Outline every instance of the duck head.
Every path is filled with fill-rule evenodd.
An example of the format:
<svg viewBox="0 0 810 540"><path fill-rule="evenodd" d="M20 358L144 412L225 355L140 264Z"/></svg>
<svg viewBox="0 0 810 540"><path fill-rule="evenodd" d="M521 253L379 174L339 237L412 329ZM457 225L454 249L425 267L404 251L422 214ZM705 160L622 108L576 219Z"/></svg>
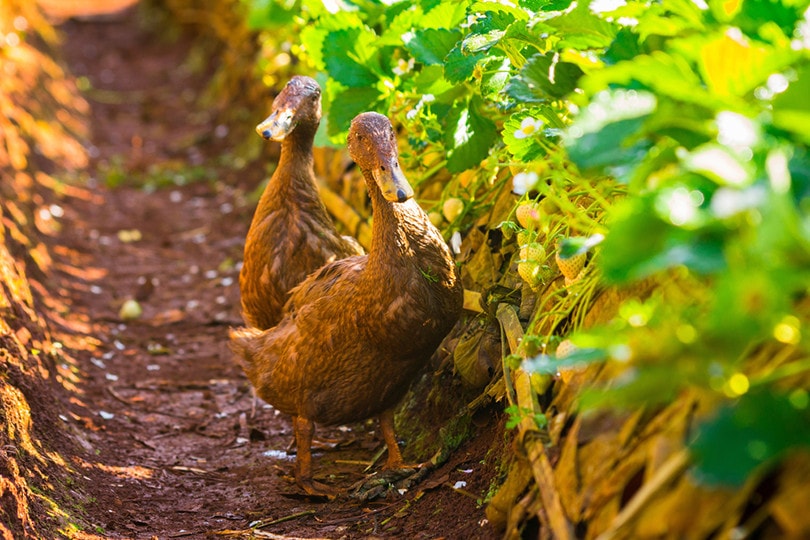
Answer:
<svg viewBox="0 0 810 540"><path fill-rule="evenodd" d="M316 129L321 119L321 89L314 79L304 76L294 76L274 100L271 115L256 127L256 132L266 140L281 141L294 130L299 123L311 123Z"/></svg>
<svg viewBox="0 0 810 540"><path fill-rule="evenodd" d="M403 202L413 197L414 192L404 175L398 161L398 151L396 137L390 121L386 116L373 112L366 112L355 117L352 121L348 135L348 149L351 157L363 171L370 173L386 200L394 202Z"/></svg>

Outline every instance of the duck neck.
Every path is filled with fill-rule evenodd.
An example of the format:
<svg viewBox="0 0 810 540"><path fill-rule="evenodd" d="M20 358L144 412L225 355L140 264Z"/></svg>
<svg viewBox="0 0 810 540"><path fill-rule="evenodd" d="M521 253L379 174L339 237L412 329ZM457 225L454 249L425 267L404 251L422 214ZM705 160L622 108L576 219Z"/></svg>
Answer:
<svg viewBox="0 0 810 540"><path fill-rule="evenodd" d="M413 198L403 203L392 202L385 199L372 178L367 177L373 210L372 242L369 257L369 265L372 269L408 266L415 271L421 271L428 281L438 282L449 279L454 280L454 264L448 247L438 230L431 224L427 215Z"/></svg>
<svg viewBox="0 0 810 540"><path fill-rule="evenodd" d="M281 142L281 151L278 165L278 169L286 171L297 179L302 176L308 180L312 178L311 172L313 167L313 148L314 134L317 129L317 123L313 126L301 123Z"/></svg>
<svg viewBox="0 0 810 540"><path fill-rule="evenodd" d="M281 151L277 167L262 197L259 207L275 206L283 201L296 200L301 204L320 204L314 178L313 137L318 125L312 126L300 123L281 143Z"/></svg>

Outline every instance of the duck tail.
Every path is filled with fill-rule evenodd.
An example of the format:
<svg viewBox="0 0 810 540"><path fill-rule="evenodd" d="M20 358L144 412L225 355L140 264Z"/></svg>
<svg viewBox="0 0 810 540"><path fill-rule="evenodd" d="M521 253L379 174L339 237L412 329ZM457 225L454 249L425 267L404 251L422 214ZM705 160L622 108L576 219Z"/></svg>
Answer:
<svg viewBox="0 0 810 540"><path fill-rule="evenodd" d="M255 362L255 353L259 343L258 339L262 334L262 330L252 327L242 327L229 330L230 341L229 346L232 351L236 356L243 370L250 373Z"/></svg>

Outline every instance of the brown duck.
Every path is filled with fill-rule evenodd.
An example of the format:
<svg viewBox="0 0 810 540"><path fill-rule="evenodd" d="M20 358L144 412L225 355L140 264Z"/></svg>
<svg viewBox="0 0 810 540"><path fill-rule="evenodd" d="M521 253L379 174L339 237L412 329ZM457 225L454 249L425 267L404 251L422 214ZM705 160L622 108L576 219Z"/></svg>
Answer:
<svg viewBox="0 0 810 540"><path fill-rule="evenodd" d="M321 117L320 89L316 81L308 77L298 76L292 78L273 102L272 114L256 128L263 138L282 142L280 161L259 202L246 238L243 265L240 274L240 287L243 316L248 325L261 329L267 329L277 324L290 290L313 272L329 262L363 252L357 244L339 235L318 195L313 165L313 142Z"/></svg>
<svg viewBox="0 0 810 540"><path fill-rule="evenodd" d="M388 451L387 469L403 466L394 431L392 408L400 401L410 383L458 319L462 306L462 288L450 250L423 210L412 197L413 191L400 169L395 135L387 117L376 113L364 113L353 119L348 138L349 154L362 170L372 201L373 228L370 254L350 257L326 265L293 290L280 323L269 331L247 328L231 331L232 346L259 396L279 410L292 415L297 447L296 479L309 494L334 491L312 480L310 447L316 423L330 425L350 423L378 415Z"/></svg>

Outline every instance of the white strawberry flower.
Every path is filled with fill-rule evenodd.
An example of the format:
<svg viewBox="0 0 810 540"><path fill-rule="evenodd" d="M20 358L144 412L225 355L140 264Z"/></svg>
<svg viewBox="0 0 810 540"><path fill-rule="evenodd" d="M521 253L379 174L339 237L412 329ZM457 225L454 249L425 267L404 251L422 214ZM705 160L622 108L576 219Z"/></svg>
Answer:
<svg viewBox="0 0 810 540"><path fill-rule="evenodd" d="M519 195L523 195L533 189L539 179L538 173L532 172L521 172L513 176L513 193Z"/></svg>
<svg viewBox="0 0 810 540"><path fill-rule="evenodd" d="M514 137L517 139L523 139L531 136L543 127L543 121L532 117L527 117L522 120L519 130L518 128L514 133Z"/></svg>
<svg viewBox="0 0 810 540"><path fill-rule="evenodd" d="M395 75L401 76L409 72L413 69L414 65L414 59L412 58L406 61L405 59L401 58L397 60L397 64L392 70Z"/></svg>

